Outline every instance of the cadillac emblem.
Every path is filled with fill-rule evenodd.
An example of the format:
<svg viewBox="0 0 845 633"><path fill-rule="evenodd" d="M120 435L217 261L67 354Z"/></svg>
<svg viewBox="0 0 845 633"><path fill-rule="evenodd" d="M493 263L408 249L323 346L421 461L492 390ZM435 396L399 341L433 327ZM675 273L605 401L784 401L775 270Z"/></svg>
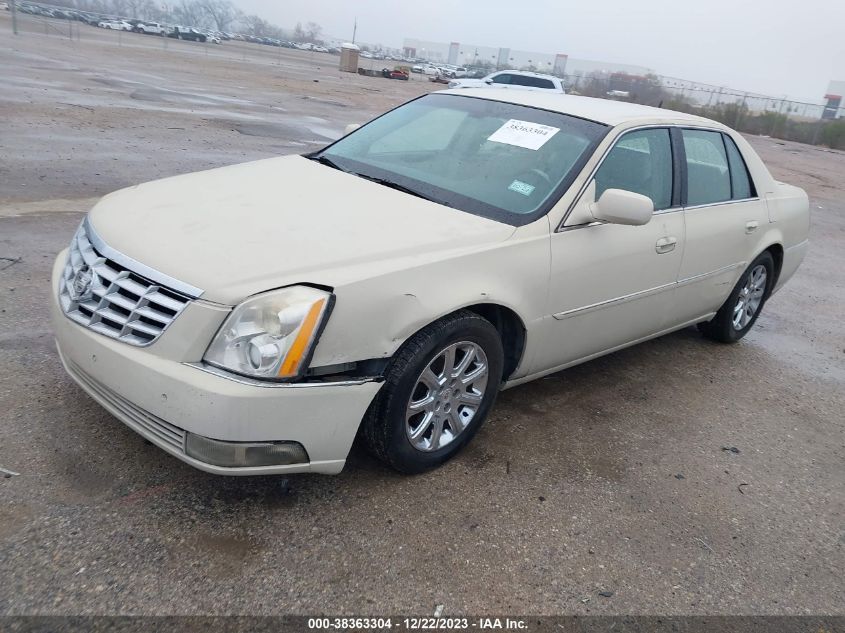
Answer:
<svg viewBox="0 0 845 633"><path fill-rule="evenodd" d="M74 275L71 279L68 285L68 291L70 299L75 302L80 302L89 300L92 295L91 290L94 278L94 273L87 264L81 267Z"/></svg>

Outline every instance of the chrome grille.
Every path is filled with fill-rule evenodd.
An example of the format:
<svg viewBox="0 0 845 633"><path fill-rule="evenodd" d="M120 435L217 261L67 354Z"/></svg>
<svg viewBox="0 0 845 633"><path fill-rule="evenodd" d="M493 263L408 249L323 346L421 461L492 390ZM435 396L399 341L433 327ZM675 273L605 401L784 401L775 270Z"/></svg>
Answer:
<svg viewBox="0 0 845 633"><path fill-rule="evenodd" d="M85 372L75 363L67 361L68 371L76 378L81 385L117 410L124 418L124 422L130 426L137 425L136 431L149 438L169 445L183 453L186 432L182 429L171 424L135 405L115 392L99 382Z"/></svg>
<svg viewBox="0 0 845 633"><path fill-rule="evenodd" d="M139 347L153 343L190 301L188 297L153 282L129 270L98 252L93 245L86 232L86 223L82 224L72 240L59 288L59 298L64 313L74 321L99 333Z"/></svg>

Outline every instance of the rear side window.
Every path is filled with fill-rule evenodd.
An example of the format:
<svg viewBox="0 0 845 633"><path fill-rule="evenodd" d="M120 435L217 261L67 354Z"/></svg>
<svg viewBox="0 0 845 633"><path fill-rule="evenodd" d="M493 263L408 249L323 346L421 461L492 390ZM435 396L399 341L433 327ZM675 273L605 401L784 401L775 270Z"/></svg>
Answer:
<svg viewBox="0 0 845 633"><path fill-rule="evenodd" d="M653 202L655 211L671 207L673 180L673 164L669 129L658 128L631 132L624 135L615 145L601 165L595 176L597 200L605 190L612 188L626 190L649 197Z"/></svg>
<svg viewBox="0 0 845 633"><path fill-rule="evenodd" d="M712 131L684 129L682 133L686 156L687 176L687 206L705 205L731 200L731 179L725 147L721 133Z"/></svg>
<svg viewBox="0 0 845 633"><path fill-rule="evenodd" d="M755 197L756 193L748 171L744 161L734 141L728 135L724 135L724 139L729 163L732 187L732 200L741 200Z"/></svg>
<svg viewBox="0 0 845 633"><path fill-rule="evenodd" d="M553 89L554 85L550 80L528 76L514 75L511 80L511 84L516 85L549 89Z"/></svg>

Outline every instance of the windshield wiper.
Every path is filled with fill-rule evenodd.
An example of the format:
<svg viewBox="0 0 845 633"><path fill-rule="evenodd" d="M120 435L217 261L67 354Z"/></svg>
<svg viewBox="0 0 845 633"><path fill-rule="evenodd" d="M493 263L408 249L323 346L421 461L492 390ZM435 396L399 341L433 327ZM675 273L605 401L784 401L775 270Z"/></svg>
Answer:
<svg viewBox="0 0 845 633"><path fill-rule="evenodd" d="M322 164L346 173L354 173L349 170L341 166L323 154L322 154L317 156L312 155L307 157L311 160L313 160Z"/></svg>
<svg viewBox="0 0 845 633"><path fill-rule="evenodd" d="M307 156L310 159L338 170L347 173L366 179L376 183L420 198L429 201L437 202L446 206L450 205L440 201L436 201L432 198L415 190L385 178L381 178L360 173L345 168L323 154Z"/></svg>
<svg viewBox="0 0 845 633"><path fill-rule="evenodd" d="M437 202L446 206L450 206L449 205L441 201L436 200L418 191L387 179L356 173L358 176L384 186L412 195L428 201Z"/></svg>

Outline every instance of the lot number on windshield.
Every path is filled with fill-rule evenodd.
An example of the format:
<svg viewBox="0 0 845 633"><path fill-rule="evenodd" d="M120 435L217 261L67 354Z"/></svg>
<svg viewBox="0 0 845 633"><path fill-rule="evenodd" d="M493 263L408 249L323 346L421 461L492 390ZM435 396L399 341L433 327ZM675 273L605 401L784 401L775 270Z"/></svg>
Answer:
<svg viewBox="0 0 845 633"><path fill-rule="evenodd" d="M559 128L519 120L511 119L489 137L490 141L536 150L543 146L548 140L558 132Z"/></svg>

